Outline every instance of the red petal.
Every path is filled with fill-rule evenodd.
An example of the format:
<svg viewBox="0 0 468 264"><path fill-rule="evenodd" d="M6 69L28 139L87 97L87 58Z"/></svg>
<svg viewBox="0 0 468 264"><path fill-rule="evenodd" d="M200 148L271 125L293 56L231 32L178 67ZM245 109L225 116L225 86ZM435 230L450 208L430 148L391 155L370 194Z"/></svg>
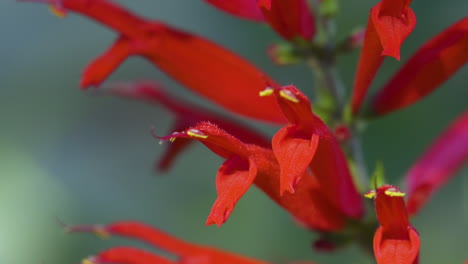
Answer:
<svg viewBox="0 0 468 264"><path fill-rule="evenodd" d="M98 263L107 264L109 263L126 264L176 264L176 262L167 259L156 255L148 251L130 247L115 247L104 251L100 253L96 256L87 260L88 261L83 263L87 263L100 264Z"/></svg>
<svg viewBox="0 0 468 264"><path fill-rule="evenodd" d="M407 230L409 223L408 216L403 197L403 195L397 187L389 185L385 185L378 188L375 200L375 207L377 215L379 222L383 229L382 231L386 238L401 239L408 239L408 235Z"/></svg>
<svg viewBox="0 0 468 264"><path fill-rule="evenodd" d="M310 165L310 167L320 183L323 192L326 197L347 216L353 218L357 219L362 217L364 213L364 207L362 199L355 185L348 166L346 158L338 143L330 130L325 135L321 136L314 158ZM321 127L322 132L326 127L326 125L322 123L318 123L318 127Z"/></svg>
<svg viewBox="0 0 468 264"><path fill-rule="evenodd" d="M166 27L164 33L154 37L159 40L156 46L149 45L145 56L169 75L194 91L233 112L246 116L270 122L283 122L284 118L280 113L279 109L274 100L260 101L257 94L265 88L265 75L251 64L240 57L211 42L202 38Z"/></svg>
<svg viewBox="0 0 468 264"><path fill-rule="evenodd" d="M290 0L286 1L282 0L257 0L259 6L271 27L280 35L287 40L292 40L297 37L308 40L312 38L315 33L314 19L306 0Z"/></svg>
<svg viewBox="0 0 468 264"><path fill-rule="evenodd" d="M312 137L305 135L301 131L297 131L295 125L291 125L283 128L277 132L273 138L273 150L281 168L280 183L280 190L281 196L286 190L294 194L294 188L298 183L302 176L305 172L313 158L315 154L319 140L319 136L316 134L312 134Z"/></svg>
<svg viewBox="0 0 468 264"><path fill-rule="evenodd" d="M272 94L274 93L283 112L295 129L295 139L311 138L316 134L319 138L318 147L313 158L309 157L312 161L309 166L320 183L322 191L329 200L346 215L353 218L359 218L364 214L364 209L362 199L355 186L350 172L348 166L346 158L333 134L323 121L312 113L310 103L306 96L292 85L290 86L273 88ZM284 177L288 178L288 171L282 167L291 168L290 163L296 162L299 170L305 165L307 153L300 154L291 152L285 153L276 153L279 148L275 148L275 155L279 155L283 158L278 158ZM310 141L302 141L306 144L302 148L307 149L311 147ZM301 159L292 160L291 157L300 157ZM281 188L289 188L289 184ZM294 171L292 177L297 177ZM278 140L284 136L280 134ZM291 160L287 160L287 154ZM271 94L267 89L267 94Z"/></svg>
<svg viewBox="0 0 468 264"><path fill-rule="evenodd" d="M407 227L408 239L406 240L387 238L385 238L382 227L379 227L375 233L373 245L374 245L374 252L376 260L378 264L415 264L419 263L419 259L420 239L418 233L411 227Z"/></svg>
<svg viewBox="0 0 468 264"><path fill-rule="evenodd" d="M226 222L238 201L248 190L253 183L257 174L257 168L255 164L252 160L248 161L242 159L237 156L234 156L223 163L218 172L216 178L216 185L218 197L215 202L208 217L206 224L208 225L215 224L219 227Z"/></svg>
<svg viewBox="0 0 468 264"><path fill-rule="evenodd" d="M352 112L357 113L363 101L368 89L374 78L385 56L392 56L399 60L400 58L400 47L405 39L413 31L416 21L415 15L412 10L408 7L409 1L402 0L386 1L386 0L379 3L371 9L371 13L367 25L364 41L359 60L354 82L352 100Z"/></svg>
<svg viewBox="0 0 468 264"><path fill-rule="evenodd" d="M403 197L404 195L397 187L389 185L383 185L376 190L375 207L378 220L381 226L378 229L374 237L374 252L378 264L414 264L418 263L418 258L420 246L420 241L419 236L414 228L410 225Z"/></svg>
<svg viewBox="0 0 468 264"><path fill-rule="evenodd" d="M190 89L235 113L269 122L283 123L284 119L273 99L267 100L258 100L258 93L264 89L266 75L248 61L212 42L192 34L177 30L164 24L142 19L138 17L116 4L108 1L74 0L62 0L61 4L64 8L87 16L115 30L121 37L113 47L89 67L82 82L83 85L97 84L103 81L124 57L125 54L138 54L146 58L176 80ZM129 43L125 43L122 39L128 39Z"/></svg>
<svg viewBox="0 0 468 264"><path fill-rule="evenodd" d="M58 4L60 8L83 14L97 21L130 38L139 37L144 37L146 33L143 26L147 23L143 18L137 16L113 2L105 0L53 0L54 4Z"/></svg>
<svg viewBox="0 0 468 264"><path fill-rule="evenodd" d="M449 78L468 61L468 52L466 51L468 44L468 18L465 18L445 30L424 44L408 61L387 84L384 88L380 90L372 102L373 111L379 114L384 114L413 104L433 91Z"/></svg>
<svg viewBox="0 0 468 264"><path fill-rule="evenodd" d="M416 22L416 18L414 12L409 7L410 1L406 0L384 0L372 8L370 18L373 23L382 46L382 55L387 56L391 56L400 61L400 47L404 41L414 29ZM390 6L393 8L386 8Z"/></svg>
<svg viewBox="0 0 468 264"><path fill-rule="evenodd" d="M429 200L433 193L442 187L455 173L459 169L464 165L468 159L468 112L464 112L459 118L452 123L448 129L441 134L431 146L427 149L423 155L412 167L406 175L406 183L408 190L408 210L410 214L414 214L418 212L425 203Z"/></svg>
<svg viewBox="0 0 468 264"><path fill-rule="evenodd" d="M218 8L232 15L247 19L258 22L263 22L265 19L262 13L256 4L255 0L228 0L230 1L222 0L205 0L205 1Z"/></svg>
<svg viewBox="0 0 468 264"><path fill-rule="evenodd" d="M142 223L134 221L125 221L123 222L117 222L104 226L95 225L97 226L73 226L67 227L67 231L72 232L92 232L102 236L116 235L141 240L155 247L174 254L181 255L189 255L197 253L197 247L176 238L162 231Z"/></svg>
<svg viewBox="0 0 468 264"><path fill-rule="evenodd" d="M85 89L90 86L99 86L125 59L132 54L132 50L131 43L128 39L124 37L120 37L113 45L110 49L100 56L87 66L82 76L81 84L80 84L83 89Z"/></svg>

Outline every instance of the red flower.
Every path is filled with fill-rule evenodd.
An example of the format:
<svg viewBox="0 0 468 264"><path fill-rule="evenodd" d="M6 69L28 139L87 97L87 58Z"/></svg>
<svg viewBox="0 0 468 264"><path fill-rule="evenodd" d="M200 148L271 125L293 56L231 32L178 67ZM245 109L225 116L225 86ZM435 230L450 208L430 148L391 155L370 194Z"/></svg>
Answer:
<svg viewBox="0 0 468 264"><path fill-rule="evenodd" d="M203 121L207 121L215 123L235 136L244 142L249 143L254 143L263 147L270 147L270 143L268 139L252 129L247 127L236 121L210 111L173 97L165 92L158 84L147 81L133 83L118 83L110 85L110 92L116 95L144 101L161 105L171 112L177 117L171 131L182 131ZM158 164L158 169L163 170L169 169L175 158L193 142L192 140L182 138L168 145L166 152Z"/></svg>
<svg viewBox="0 0 468 264"><path fill-rule="evenodd" d="M104 0L29 0L37 2L45 2L53 4L62 10L73 11L87 16L115 30L120 35L113 46L89 65L84 72L81 84L83 88L93 85L100 85L128 56L135 55L143 56L173 78L194 91L233 112L253 118L271 122L282 123L284 120L276 104L273 99L259 102L255 104L250 103L258 99L258 92L264 89L264 80L266 75L246 60L214 43L192 34L178 30L159 22L152 21L136 16L114 3Z"/></svg>
<svg viewBox="0 0 468 264"><path fill-rule="evenodd" d="M376 114L382 115L410 105L414 103L430 93L449 78L468 61L468 18L464 18L448 28L424 44L406 63L390 81L380 90L372 101L372 111Z"/></svg>
<svg viewBox="0 0 468 264"><path fill-rule="evenodd" d="M407 213L403 197L404 193L400 192L397 187L389 185L380 186L375 192L374 190L365 195L370 198L375 196L375 208L380 225L375 234L373 243L375 256L378 264L417 264L419 256L420 242L419 235L409 222Z"/></svg>
<svg viewBox="0 0 468 264"><path fill-rule="evenodd" d="M416 18L413 12L409 7L411 0L383 0L371 9L371 11L366 30L365 37L359 60L355 78L352 99L352 112L357 113L369 87L377 72L385 56L391 56L400 61L400 47L405 40L415 27Z"/></svg>
<svg viewBox="0 0 468 264"><path fill-rule="evenodd" d="M418 161L413 166L406 175L406 183L408 190L408 210L410 214L415 214L426 202L431 197L433 193L443 186L458 169L465 164L468 159L468 112L464 112L458 119L453 122L447 130L443 132Z"/></svg>
<svg viewBox="0 0 468 264"><path fill-rule="evenodd" d="M278 131L273 138L272 144L275 155L281 168L280 183L281 193L287 191L294 193L296 187L302 184L301 179L305 172L310 168L317 179L325 196L344 214L352 218L359 218L364 214L364 210L361 197L354 184L348 166L346 158L333 134L323 121L312 113L310 102L305 95L292 85L280 87L273 84L274 88L268 88L262 92L262 95L275 94L281 109L291 124Z"/></svg>
<svg viewBox="0 0 468 264"><path fill-rule="evenodd" d="M286 1L282 0L232 0L228 1L216 0L204 0L211 4L231 14L256 21L265 21L280 35L287 40L294 40L294 38L301 38L309 41L315 33L314 19L306 0L290 0Z"/></svg>
<svg viewBox="0 0 468 264"><path fill-rule="evenodd" d="M141 240L159 249L176 256L178 261L174 261L168 258L156 255L152 252L132 247L115 247L101 252L94 256L83 261L83 264L106 264L110 263L141 264L173 264L180 263L215 264L267 264L267 262L257 260L241 256L214 248L205 246L197 245L183 241L163 232L159 230L138 222L117 222L112 224L104 226L70 226L65 229L69 232L93 232L100 236L107 237L113 235L137 239Z"/></svg>
<svg viewBox="0 0 468 264"><path fill-rule="evenodd" d="M286 210L298 221L306 227L324 231L333 231L341 229L344 225L346 217L329 202L323 193L322 188L316 178L311 176L308 172L304 172L300 183L296 186L294 194L287 193L280 195L280 169L272 150L252 144L246 144L212 124L204 122L181 132L176 132L162 139L190 138L198 140L218 155L226 159L218 171L216 178L216 185L218 197L213 206L206 223L220 226L227 220L238 201L250 187L253 183L264 192L273 200Z"/></svg>

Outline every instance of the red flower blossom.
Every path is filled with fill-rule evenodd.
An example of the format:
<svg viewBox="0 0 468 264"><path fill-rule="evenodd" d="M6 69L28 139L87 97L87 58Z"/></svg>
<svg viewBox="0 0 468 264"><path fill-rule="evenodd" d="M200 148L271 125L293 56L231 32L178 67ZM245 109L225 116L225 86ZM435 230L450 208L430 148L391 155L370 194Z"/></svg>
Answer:
<svg viewBox="0 0 468 264"><path fill-rule="evenodd" d="M265 21L280 35L287 40L293 40L298 37L309 41L313 36L315 31L314 19L306 0L290 0L286 1L280 0L232 0L228 1L212 0L204 0L211 4L231 14L256 21Z"/></svg>
<svg viewBox="0 0 468 264"><path fill-rule="evenodd" d="M115 247L101 252L94 256L83 261L83 264L103 264L114 263L137 264L167 264L186 263L209 264L266 264L267 262L257 260L241 256L214 248L205 246L197 245L183 241L150 226L137 222L118 222L104 226L70 226L65 229L69 232L93 232L100 236L107 237L113 235L131 238L141 240L159 249L176 256L178 261L174 261L165 257L159 256L149 251L131 247Z"/></svg>
<svg viewBox="0 0 468 264"><path fill-rule="evenodd" d="M357 114L367 91L379 68L382 63L385 56L391 56L400 61L400 47L405 40L415 27L416 18L413 12L409 7L411 0L383 0L371 9L364 40L357 68L354 84L352 99L352 112Z"/></svg>
<svg viewBox="0 0 468 264"><path fill-rule="evenodd" d="M460 167L465 164L468 159L468 112L464 112L458 119L453 122L447 130L443 132L418 161L413 166L406 175L406 183L408 190L408 210L410 214L414 214L418 212L423 205L429 200L433 193L443 186Z"/></svg>
<svg viewBox="0 0 468 264"><path fill-rule="evenodd" d="M424 44L406 63L388 83L380 90L372 101L372 111L376 114L381 115L411 105L430 93L449 78L468 61L468 17L459 21L442 32Z"/></svg>
<svg viewBox="0 0 468 264"><path fill-rule="evenodd" d="M254 143L260 146L269 148L271 144L267 138L252 129L247 127L236 121L197 106L193 105L171 96L164 91L161 86L155 83L147 81L132 83L116 83L108 86L111 93L128 98L145 101L151 103L161 105L171 112L177 117L171 131L182 131L203 121L207 121L215 123L224 129L230 131L230 133L244 142L249 143ZM172 164L175 158L193 142L192 140L181 138L180 139L168 145L167 150L158 164L158 169L163 170L167 170Z"/></svg>
<svg viewBox="0 0 468 264"><path fill-rule="evenodd" d="M109 27L118 33L119 37L111 48L90 64L84 72L81 84L83 88L93 85L100 85L128 56L135 55L143 56L170 76L190 89L233 112L253 118L271 122L282 123L284 120L274 100L260 101L255 104L250 103L258 99L258 92L264 89L264 80L266 75L246 60L214 43L192 34L178 30L159 22L150 21L134 15L116 4L105 0L28 0L36 2L44 2L53 4L62 10L73 11L89 17Z"/></svg>
<svg viewBox="0 0 468 264"><path fill-rule="evenodd" d="M292 85L280 87L273 84L274 88L268 88L262 92L262 95L275 94L281 109L291 124L278 131L273 138L272 144L275 155L281 168L280 183L281 192L288 191L294 194L296 186L303 184L299 181L309 167L317 178L324 193L330 201L346 215L353 218L359 218L364 214L364 210L361 197L354 184L347 164L347 160L333 134L323 121L312 113L310 102L305 95Z"/></svg>
<svg viewBox="0 0 468 264"><path fill-rule="evenodd" d="M341 229L344 225L346 217L329 202L323 193L323 189L318 181L307 172L302 175L300 184L296 186L294 194L287 193L280 195L280 171L278 163L271 149L267 149L253 144L246 144L212 124L204 122L181 132L176 132L162 139L190 138L198 140L218 155L226 159L218 171L216 178L216 185L218 197L213 206L206 223L220 226L227 220L238 201L250 187L253 183L264 192L273 200L286 210L300 223L306 227L324 231L333 231Z"/></svg>
<svg viewBox="0 0 468 264"><path fill-rule="evenodd" d="M383 185L376 190L368 193L366 197L375 198L375 208L380 225L375 234L373 244L375 257L378 264L417 264L419 258L420 240L417 231L413 228L409 222L407 213L403 197L404 193L400 192L397 187L389 185Z"/></svg>

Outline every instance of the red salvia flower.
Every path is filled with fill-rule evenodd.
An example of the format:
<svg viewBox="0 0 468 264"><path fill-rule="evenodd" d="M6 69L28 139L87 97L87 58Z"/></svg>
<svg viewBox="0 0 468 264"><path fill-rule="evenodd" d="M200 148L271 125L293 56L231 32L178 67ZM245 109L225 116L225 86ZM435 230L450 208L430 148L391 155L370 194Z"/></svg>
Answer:
<svg viewBox="0 0 468 264"><path fill-rule="evenodd" d="M379 68L382 63L385 56L391 56L400 61L400 47L405 40L415 27L416 22L416 18L413 12L409 7L411 0L383 0L371 9L367 26L363 45L358 64L354 83L352 99L352 112L357 114L367 91Z"/></svg>
<svg viewBox="0 0 468 264"><path fill-rule="evenodd" d="M109 85L109 91L116 95L160 105L164 107L175 115L176 119L172 127L172 131L183 131L196 124L203 121L208 121L217 124L222 128L229 131L234 136L246 143L254 143L263 147L270 147L270 143L268 139L254 130L224 116L214 113L210 111L173 97L164 91L161 86L153 82L145 81L131 83L117 83ZM163 170L168 170L175 158L193 142L192 140L182 138L168 145L166 152L158 164L158 169Z"/></svg>
<svg viewBox="0 0 468 264"><path fill-rule="evenodd" d="M178 261L174 261L165 257L159 256L151 252L131 247L116 247L103 251L98 254L83 261L83 264L106 264L110 263L131 264L174 264L178 263L217 264L267 264L265 262L245 257L211 247L192 244L181 240L159 230L139 222L127 221L129 222L117 222L109 225L101 226L70 226L65 229L69 232L92 232L102 237L106 237L113 235L131 238L141 240L159 249L176 256Z"/></svg>
<svg viewBox="0 0 468 264"><path fill-rule="evenodd" d="M400 192L397 187L389 185L384 185L368 193L365 197L375 198L375 208L380 225L375 234L373 244L375 257L378 264L417 264L419 257L420 241L418 233L409 223L408 216L403 197L404 193Z"/></svg>
<svg viewBox="0 0 468 264"><path fill-rule="evenodd" d="M246 144L210 123L204 122L181 132L176 132L162 139L190 138L198 140L218 155L226 159L218 171L216 178L216 185L218 197L213 206L206 223L221 226L228 218L238 201L250 187L253 183L264 192L273 200L286 210L301 224L308 228L324 231L335 231L340 229L344 226L346 217L329 202L323 192L319 182L306 171L302 177L301 183L296 186L294 194L288 193L280 195L280 169L272 150L252 144Z"/></svg>
<svg viewBox="0 0 468 264"><path fill-rule="evenodd" d="M443 186L460 167L465 164L468 159L468 112L464 112L458 119L453 122L447 130L443 132L418 161L413 166L406 175L406 183L408 190L408 210L410 214L415 214L426 202L431 197L433 193Z"/></svg>
<svg viewBox="0 0 468 264"><path fill-rule="evenodd" d="M232 0L228 1L212 0L204 0L211 4L231 14L256 21L265 21L280 35L287 40L293 40L296 38L301 38L309 41L315 34L315 28L314 19L306 0L290 0L286 1L282 0Z"/></svg>
<svg viewBox="0 0 468 264"><path fill-rule="evenodd" d="M459 21L442 32L427 42L420 48L385 86L385 87L378 92L372 102L372 111L376 114L381 115L411 105L430 93L450 77L468 61L468 17Z"/></svg>
<svg viewBox="0 0 468 264"><path fill-rule="evenodd" d="M274 86L263 91L261 95L269 95L274 94L282 111L291 124L278 131L273 138L272 147L281 169L280 182L281 194L285 191L294 193L296 186L302 185L301 178L309 167L319 182L323 192L328 199L347 216L354 218L359 218L364 214L364 210L361 197L356 188L349 170L346 158L333 134L323 121L312 113L311 105L307 97L295 87L291 85L282 87L270 83L270 85Z"/></svg>
<svg viewBox="0 0 468 264"><path fill-rule="evenodd" d="M266 75L246 60L214 43L192 34L178 30L159 22L150 21L134 15L116 4L105 0L28 0L36 2L44 2L53 4L62 10L73 11L89 17L113 29L120 35L112 47L89 65L84 72L81 84L83 88L93 85L100 85L128 56L135 55L142 56L147 59L176 80L192 90L235 113L270 122L280 123L285 121L273 99L259 102L255 104L250 103L258 99L258 92L264 89L264 80Z"/></svg>

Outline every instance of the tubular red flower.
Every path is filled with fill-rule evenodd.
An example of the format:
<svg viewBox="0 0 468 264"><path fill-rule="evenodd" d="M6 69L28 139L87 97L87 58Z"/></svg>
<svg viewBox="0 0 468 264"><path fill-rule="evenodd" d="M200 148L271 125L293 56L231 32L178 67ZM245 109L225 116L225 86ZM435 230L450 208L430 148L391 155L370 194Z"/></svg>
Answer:
<svg viewBox="0 0 468 264"><path fill-rule="evenodd" d="M267 264L265 262L241 256L214 248L210 247L192 244L181 240L159 230L139 222L130 222L118 222L104 226L71 226L67 227L67 231L72 232L92 232L102 236L116 235L136 239L142 240L157 248L177 256L178 261L174 261L158 256L151 252L129 247L116 247L102 252L95 256L88 259L82 263L92 263L96 264L103 263L148 264L164 264L189 263L212 264Z"/></svg>
<svg viewBox="0 0 468 264"><path fill-rule="evenodd" d="M290 0L286 1L282 0L232 0L228 1L218 0L205 0L214 6L233 15L260 22L266 21L271 27L274 30L285 39L290 41L296 38L301 38L309 41L315 33L315 25L314 18L306 1L307 0Z"/></svg>
<svg viewBox="0 0 468 264"><path fill-rule="evenodd" d="M280 35L287 40L292 40L297 37L307 40L309 40L315 35L315 26L314 18L306 1L307 0L290 0L286 1L282 0L257 0L259 7L263 13L267 21L274 30Z"/></svg>
<svg viewBox="0 0 468 264"><path fill-rule="evenodd" d="M232 15L247 19L258 22L264 22L265 18L260 10L257 5L256 0L232 0L228 1L224 0L205 0L205 1L218 8Z"/></svg>
<svg viewBox="0 0 468 264"><path fill-rule="evenodd" d="M433 193L442 187L458 169L464 165L468 159L468 112L465 112L448 127L425 152L421 158L416 162L408 172L405 179L408 191L408 210L410 214L414 214L418 212L425 203L429 200Z"/></svg>
<svg viewBox="0 0 468 264"><path fill-rule="evenodd" d="M364 212L362 200L354 184L348 167L346 158L333 134L323 121L312 113L310 102L306 96L295 87L291 85L282 87L273 84L274 88L267 88L260 95L267 95L274 94L282 111L291 124L278 131L273 138L272 144L274 152L281 169L280 181L281 185L281 192L288 191L294 194L295 186L301 186L301 178L309 167L320 184L322 193L344 214L352 218L360 218Z"/></svg>
<svg viewBox="0 0 468 264"><path fill-rule="evenodd" d="M371 9L366 31L364 41L359 60L354 83L352 99L352 112L357 113L363 101L368 89L374 78L385 56L391 56L400 61L400 47L405 40L415 27L416 22L416 18L413 12L409 7L411 0L383 0Z"/></svg>
<svg viewBox="0 0 468 264"><path fill-rule="evenodd" d="M248 127L247 127L236 121L210 111L173 97L163 90L161 86L153 82L145 81L131 83L117 83L109 85L109 91L116 95L160 105L166 108L176 116L172 131L183 131L196 124L203 121L209 121L217 124L222 128L231 132L234 136L247 143L254 143L263 147L270 147L270 141L259 133ZM190 145L192 141L187 139L182 138L168 145L167 150L158 164L158 169L163 170L169 169L176 157Z"/></svg>
<svg viewBox="0 0 468 264"><path fill-rule="evenodd" d="M385 185L378 188L375 192L375 208L380 225L375 234L373 243L375 256L378 264L417 264L419 256L420 242L419 235L409 222L407 213L403 197L404 193L400 192L397 187L389 185Z"/></svg>
<svg viewBox="0 0 468 264"><path fill-rule="evenodd" d="M252 104L258 97L258 92L264 88L264 79L268 77L248 61L212 42L192 34L175 29L162 23L150 21L136 16L114 3L104 0L62 0L58 2L53 0L36 0L36 2L46 2L58 5L65 10L77 12L93 19L115 30L120 36L112 47L88 66L84 72L81 84L83 88L93 85L98 85L104 81L127 56L134 55L143 56L170 76L182 84L201 95L235 113L269 122L283 123L284 120L274 100L263 101Z"/></svg>
<svg viewBox="0 0 468 264"><path fill-rule="evenodd" d="M319 182L305 171L301 178L301 182L295 189L295 194L286 193L281 196L280 191L279 166L271 149L263 148L253 144L245 144L212 124L204 122L182 132L177 132L162 139L188 138L197 139L218 155L226 159L218 172L216 182L218 197L213 206L207 221L208 225L213 224L222 225L228 218L238 201L250 187L253 183L264 192L273 200L286 210L299 222L306 227L323 231L335 231L340 229L344 226L346 217L329 202L322 192Z"/></svg>
<svg viewBox="0 0 468 264"><path fill-rule="evenodd" d="M424 44L406 63L388 83L377 93L372 102L372 111L376 114L382 115L413 104L433 91L449 78L468 61L468 53L466 50L468 46L468 17L459 21L442 32Z"/></svg>

